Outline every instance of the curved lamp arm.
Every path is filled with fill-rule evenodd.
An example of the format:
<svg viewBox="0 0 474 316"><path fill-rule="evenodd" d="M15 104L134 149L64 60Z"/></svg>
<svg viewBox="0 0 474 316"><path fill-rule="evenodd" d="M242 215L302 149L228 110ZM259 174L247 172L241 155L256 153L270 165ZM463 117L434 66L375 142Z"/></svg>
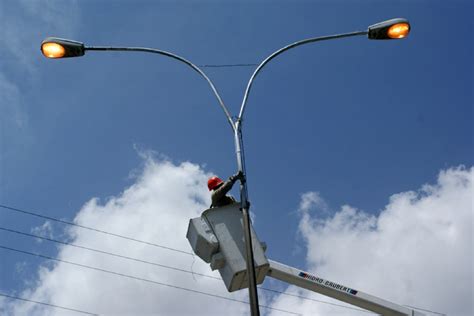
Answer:
<svg viewBox="0 0 474 316"><path fill-rule="evenodd" d="M264 60L258 66L251 77L247 85L244 95L240 110L237 120L237 124L236 129L239 125L244 113L248 97L254 80L263 67L269 62L276 57L286 51L299 46L310 43L320 41L349 37L362 35L366 35L370 32L366 31L359 31L355 32L334 35L318 37L301 40L288 45L279 49L270 55Z"/></svg>
<svg viewBox="0 0 474 316"><path fill-rule="evenodd" d="M197 66L191 62L184 58L175 54L165 51L156 49L140 47L116 47L94 46L84 47L84 50L107 51L134 51L154 53L166 56L182 62L189 66L203 77L207 81L210 86L220 105L226 116L227 120L231 126L232 130L235 130L235 126L232 120L232 118L229 112L215 86L206 74Z"/></svg>
<svg viewBox="0 0 474 316"><path fill-rule="evenodd" d="M65 39L53 37L48 37L41 43L41 49L44 55L49 58L62 58L83 56L86 50L95 51L133 51L153 53L166 56L182 62L190 67L202 76L210 86L220 105L226 116L227 120L231 126L232 130L235 131L235 125L230 114L217 90L215 86L209 78L199 67L188 60L180 56L163 50L141 47L122 47L100 46L86 46L81 42Z"/></svg>

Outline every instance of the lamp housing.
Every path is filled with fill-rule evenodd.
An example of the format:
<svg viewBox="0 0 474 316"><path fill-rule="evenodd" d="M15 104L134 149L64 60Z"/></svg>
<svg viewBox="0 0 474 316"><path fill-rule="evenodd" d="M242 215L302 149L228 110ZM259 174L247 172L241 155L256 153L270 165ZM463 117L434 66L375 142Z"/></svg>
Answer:
<svg viewBox="0 0 474 316"><path fill-rule="evenodd" d="M48 37L42 42L41 47L42 52L45 57L50 58L58 58L77 57L85 55L85 48L83 43L76 41L65 39L52 37Z"/></svg>
<svg viewBox="0 0 474 316"><path fill-rule="evenodd" d="M401 39L407 36L411 28L409 23L407 19L401 18L396 18L389 20L385 21L369 26L368 31L368 38L377 40L384 39Z"/></svg>

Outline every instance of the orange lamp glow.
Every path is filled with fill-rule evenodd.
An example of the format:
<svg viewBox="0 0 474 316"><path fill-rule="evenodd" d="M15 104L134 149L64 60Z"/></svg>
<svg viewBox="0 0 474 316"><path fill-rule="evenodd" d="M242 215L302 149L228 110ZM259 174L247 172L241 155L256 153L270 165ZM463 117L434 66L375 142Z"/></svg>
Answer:
<svg viewBox="0 0 474 316"><path fill-rule="evenodd" d="M407 36L410 30L410 27L408 23L397 23L390 27L387 32L388 37L394 39L399 39L403 38Z"/></svg>
<svg viewBox="0 0 474 316"><path fill-rule="evenodd" d="M66 52L64 47L61 45L57 43L49 42L47 42L43 44L41 48L44 55L45 56L49 58L59 58L64 57Z"/></svg>

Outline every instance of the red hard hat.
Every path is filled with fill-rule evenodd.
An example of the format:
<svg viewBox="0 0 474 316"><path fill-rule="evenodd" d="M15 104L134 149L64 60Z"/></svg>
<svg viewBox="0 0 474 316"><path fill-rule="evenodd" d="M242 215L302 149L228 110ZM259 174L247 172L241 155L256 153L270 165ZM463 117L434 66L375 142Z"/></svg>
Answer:
<svg viewBox="0 0 474 316"><path fill-rule="evenodd" d="M223 183L223 180L215 176L210 178L209 177L208 183L208 187L209 191L216 189L219 185Z"/></svg>

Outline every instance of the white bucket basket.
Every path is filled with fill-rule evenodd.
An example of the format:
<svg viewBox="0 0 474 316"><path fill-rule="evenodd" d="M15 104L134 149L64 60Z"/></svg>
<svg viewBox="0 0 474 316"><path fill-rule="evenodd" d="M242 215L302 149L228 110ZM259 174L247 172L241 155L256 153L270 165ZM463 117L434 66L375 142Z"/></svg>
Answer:
<svg viewBox="0 0 474 316"><path fill-rule="evenodd" d="M235 203L223 207L206 209L200 217L191 219L188 226L187 237L195 253L206 262L211 264L211 270L218 269L225 284L229 292L238 290L248 288L248 283L246 263L246 256L242 218L242 213L240 209L240 203ZM251 227L252 242L254 254L254 259L256 279L257 284L261 284L264 280L269 268L269 263L264 253L266 248L264 244L259 241L253 227Z"/></svg>

